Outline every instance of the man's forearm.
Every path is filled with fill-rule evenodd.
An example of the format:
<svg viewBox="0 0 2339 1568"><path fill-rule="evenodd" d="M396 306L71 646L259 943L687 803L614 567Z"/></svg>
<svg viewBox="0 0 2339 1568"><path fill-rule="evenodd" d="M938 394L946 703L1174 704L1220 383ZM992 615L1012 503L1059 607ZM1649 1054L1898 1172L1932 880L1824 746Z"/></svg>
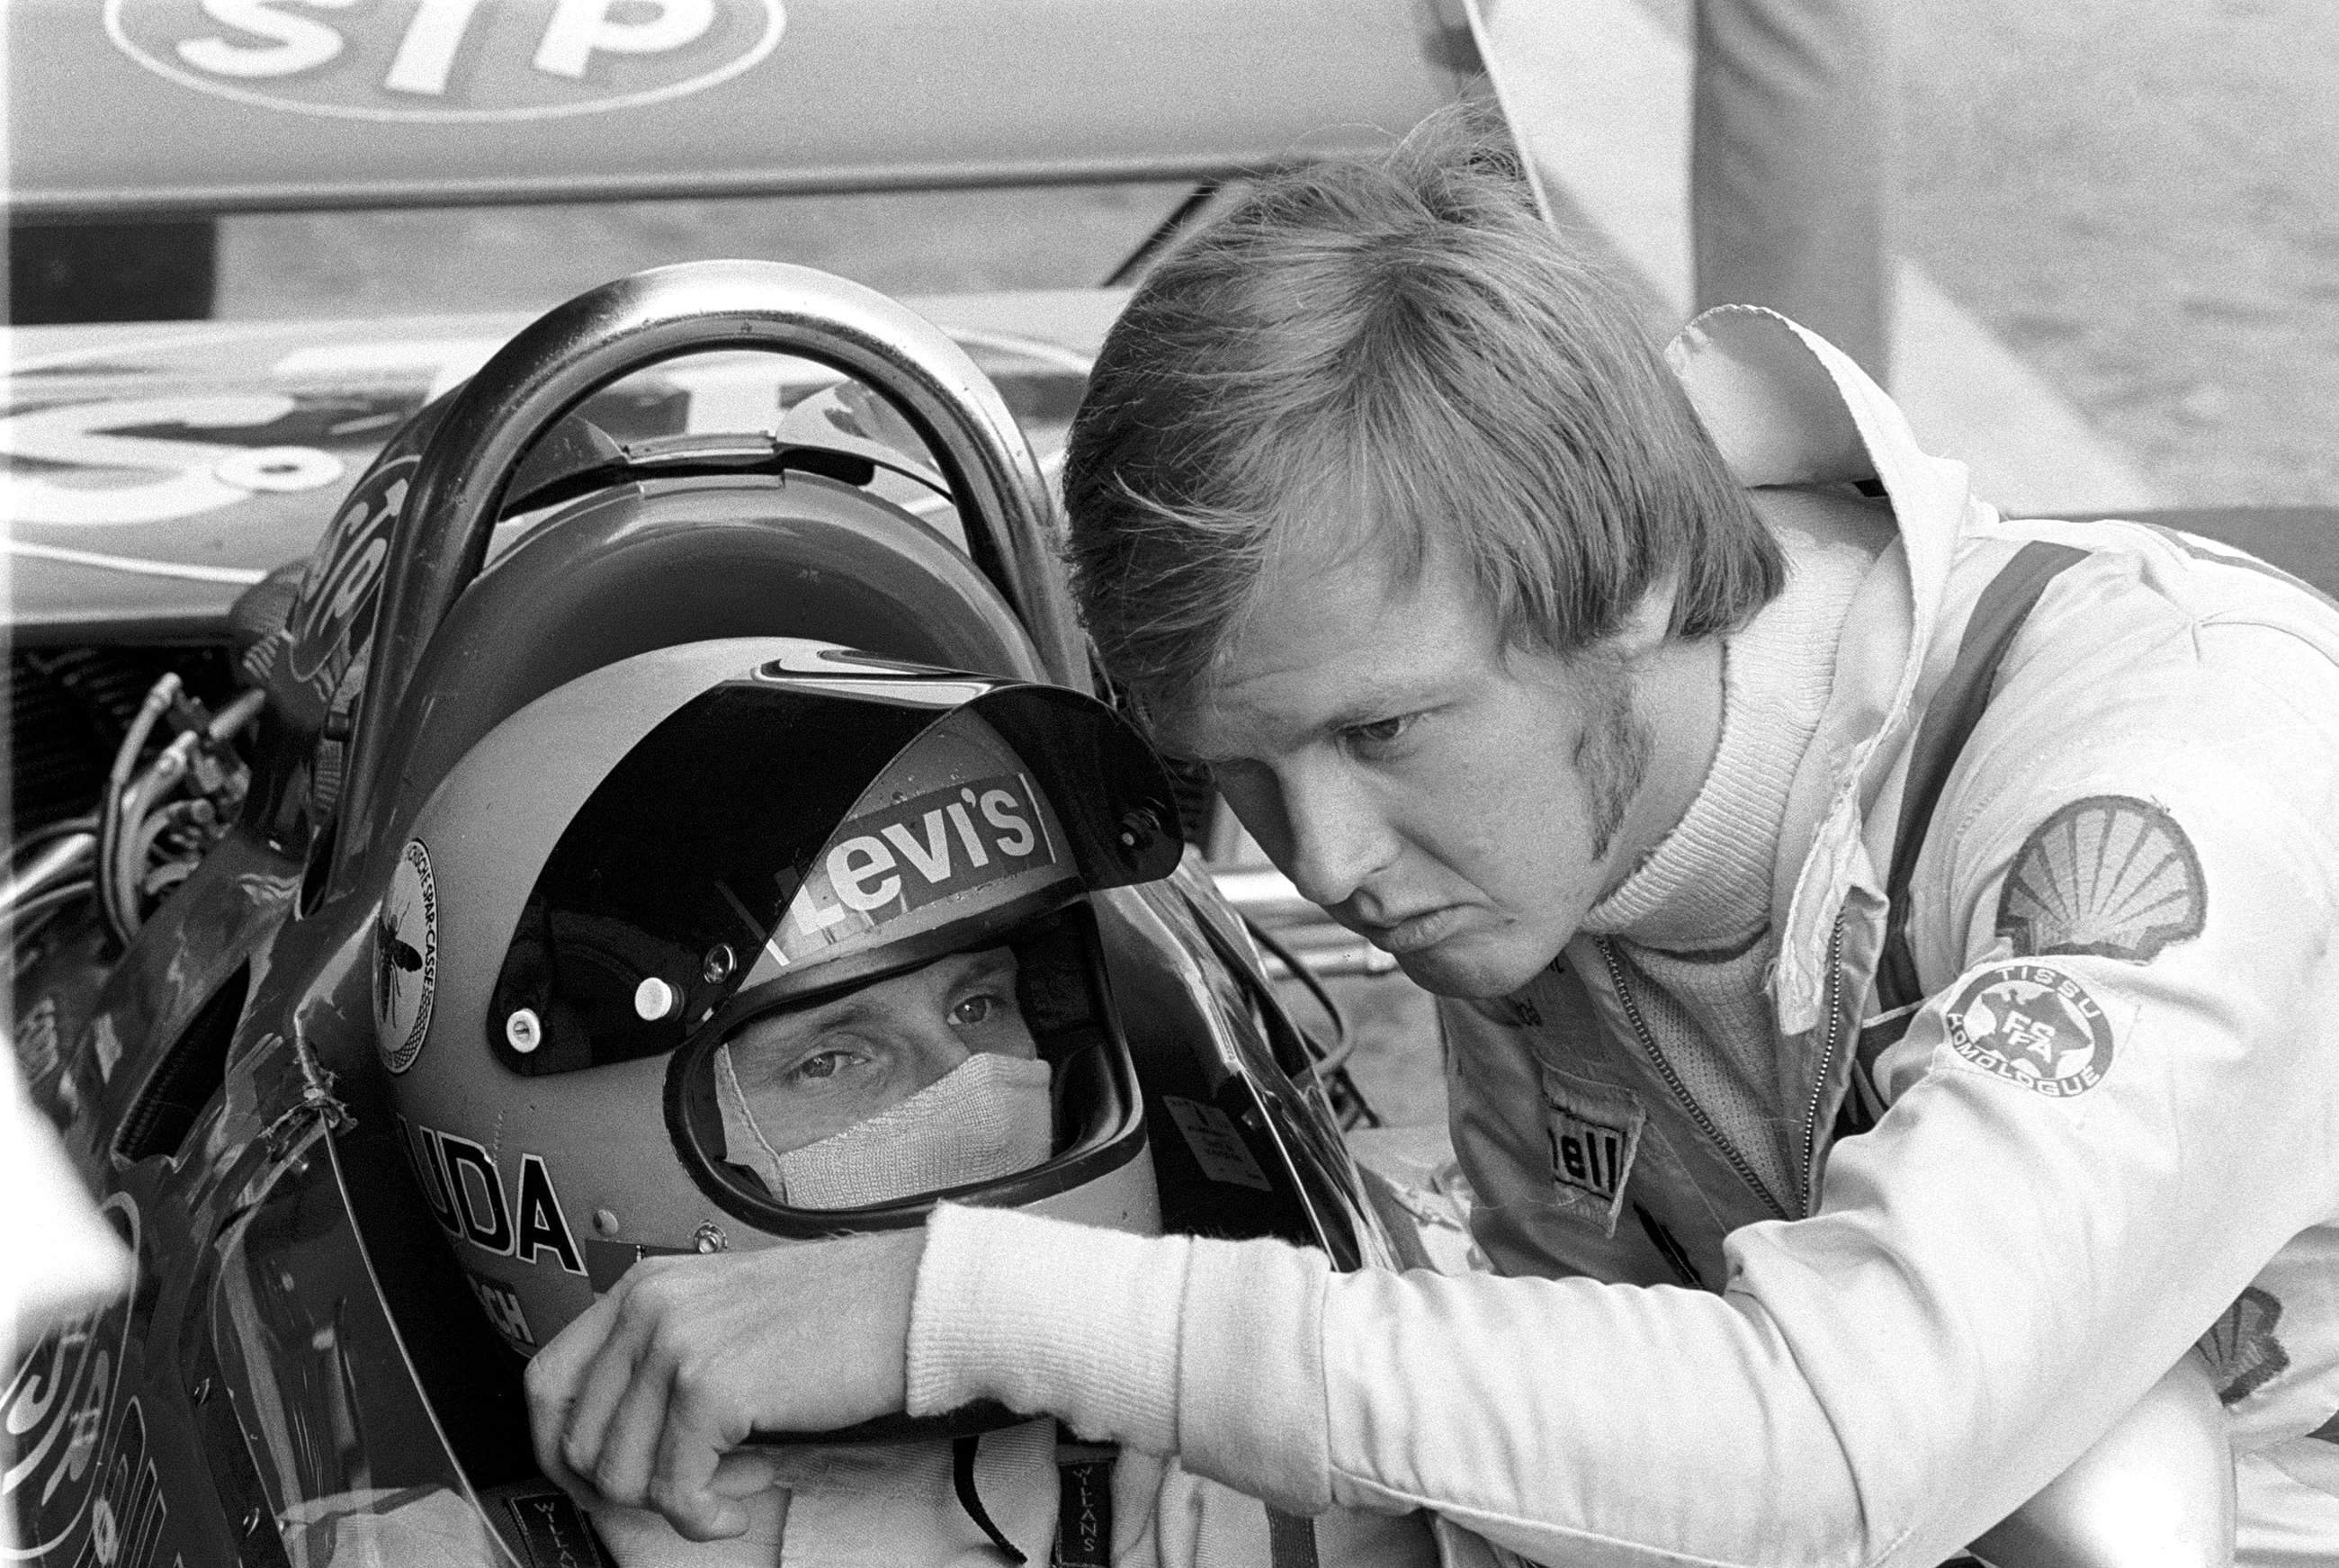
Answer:
<svg viewBox="0 0 2339 1568"><path fill-rule="evenodd" d="M1293 1511L1318 1512L1330 1504L1320 1321L1327 1267L1321 1255L1271 1242L1140 1238L994 1209L943 1208L932 1221L913 1315L909 1353L909 1411L933 1415L978 1397L994 1397L1019 1410L1056 1414L1082 1435L1179 1456L1187 1467Z"/></svg>

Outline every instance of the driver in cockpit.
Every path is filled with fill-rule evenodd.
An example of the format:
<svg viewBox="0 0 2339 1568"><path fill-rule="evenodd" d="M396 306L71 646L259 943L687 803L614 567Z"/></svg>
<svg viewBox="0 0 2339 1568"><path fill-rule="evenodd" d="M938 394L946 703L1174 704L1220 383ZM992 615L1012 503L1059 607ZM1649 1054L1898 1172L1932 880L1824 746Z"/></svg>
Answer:
<svg viewBox="0 0 2339 1568"><path fill-rule="evenodd" d="M1168 788L1135 735L1106 707L1067 692L844 662L810 678L706 645L643 656L580 677L507 720L461 760L416 816L384 895L419 910L391 934L423 955L424 990L400 967L378 1018L396 1102L429 1196L431 1149L459 1149L477 1170L522 1168L509 1226L447 1227L473 1291L508 1345L537 1357L564 1326L606 1320L627 1292L659 1288L696 1253L922 1226L936 1201L1012 1207L1149 1235L1163 1228L1136 1063L1109 982L1097 891L1164 877L1178 863L1176 837L1159 827ZM723 1462L735 1536L694 1543L653 1512L610 1505L538 1438L538 1461L580 1504L619 1565L885 1563L886 1568L983 1568L1037 1562L1071 1567L1427 1568L1441 1553L1423 1515L1336 1510L1311 1520L1282 1514L1165 1456L1093 1445L1058 1421L989 1404L747 1445Z"/></svg>

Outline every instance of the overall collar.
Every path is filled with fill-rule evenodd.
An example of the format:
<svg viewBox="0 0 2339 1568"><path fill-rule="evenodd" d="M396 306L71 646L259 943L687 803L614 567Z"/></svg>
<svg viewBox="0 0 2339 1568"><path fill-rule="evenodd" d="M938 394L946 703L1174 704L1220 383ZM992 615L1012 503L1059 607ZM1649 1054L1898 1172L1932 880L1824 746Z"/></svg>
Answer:
<svg viewBox="0 0 2339 1568"><path fill-rule="evenodd" d="M1781 1028L1791 1037L1813 1029L1824 1006L1830 935L1854 887L1881 896L1863 839L1863 819L1903 757L1915 725L1915 699L1948 593L1950 566L1969 516L1987 510L1970 497L1965 464L1925 454L1899 407L1846 354L1780 314L1757 306L1723 306L1700 315L1669 346L1668 360L1732 471L1746 487L1880 483L1899 531L1859 590L1838 647L1838 679L1818 733L1791 793L1773 900L1782 940L1772 984Z"/></svg>

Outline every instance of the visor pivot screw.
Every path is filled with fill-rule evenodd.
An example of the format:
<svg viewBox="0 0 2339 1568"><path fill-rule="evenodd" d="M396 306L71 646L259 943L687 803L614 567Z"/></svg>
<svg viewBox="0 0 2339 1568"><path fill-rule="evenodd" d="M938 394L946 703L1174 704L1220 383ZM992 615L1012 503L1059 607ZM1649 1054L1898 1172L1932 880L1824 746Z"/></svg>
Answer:
<svg viewBox="0 0 2339 1568"><path fill-rule="evenodd" d="M640 981L634 996L635 1009L638 1016L646 1021L656 1021L667 1016L674 1011L678 1001L678 995L674 987L662 978L652 976Z"/></svg>
<svg viewBox="0 0 2339 1568"><path fill-rule="evenodd" d="M1132 808L1124 814L1121 820L1119 840L1123 849L1133 854L1142 850L1160 835L1161 830L1160 820L1150 809L1140 806Z"/></svg>
<svg viewBox="0 0 2339 1568"><path fill-rule="evenodd" d="M735 959L732 950L727 944L718 943L707 951L702 963L701 974L704 981L710 984L718 983L728 977L735 965Z"/></svg>
<svg viewBox="0 0 2339 1568"><path fill-rule="evenodd" d="M614 1236L618 1228L619 1221L614 1212L606 1208L595 1210L592 1220L596 1231L604 1236Z"/></svg>
<svg viewBox="0 0 2339 1568"><path fill-rule="evenodd" d="M702 1223L695 1232L694 1242L696 1251L701 1254L714 1254L725 1251L727 1247L727 1239L723 1230L712 1221Z"/></svg>
<svg viewBox="0 0 2339 1568"><path fill-rule="evenodd" d="M507 1040L512 1050L521 1054L533 1053L542 1042L542 1029L539 1018L532 1009L521 1008L508 1016L505 1031Z"/></svg>

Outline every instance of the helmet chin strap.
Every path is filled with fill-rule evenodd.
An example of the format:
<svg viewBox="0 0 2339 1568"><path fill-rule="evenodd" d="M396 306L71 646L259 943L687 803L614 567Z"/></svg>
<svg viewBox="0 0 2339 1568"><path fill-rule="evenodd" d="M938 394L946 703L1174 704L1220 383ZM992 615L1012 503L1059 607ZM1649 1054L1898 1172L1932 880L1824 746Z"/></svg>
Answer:
<svg viewBox="0 0 2339 1568"><path fill-rule="evenodd" d="M1014 1546L984 1510L976 1489L974 1464L982 1435L970 1434L952 1440L952 1481L956 1498L964 1512L1014 1568L1023 1568L1028 1556Z"/></svg>

